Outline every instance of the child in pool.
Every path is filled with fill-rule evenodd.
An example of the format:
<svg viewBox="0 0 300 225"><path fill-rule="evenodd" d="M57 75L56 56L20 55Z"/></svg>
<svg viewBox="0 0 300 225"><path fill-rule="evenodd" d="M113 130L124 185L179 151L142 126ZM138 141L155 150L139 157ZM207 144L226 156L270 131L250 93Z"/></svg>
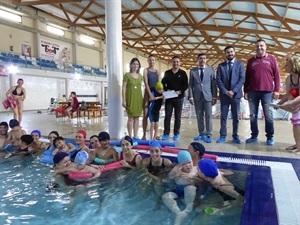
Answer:
<svg viewBox="0 0 300 225"><path fill-rule="evenodd" d="M151 176L157 183L161 183L161 180L164 178L163 175L172 168L173 164L172 163L169 159L161 157L162 152L162 148L159 142L155 141L150 141L150 157L144 158L142 162L142 167L146 168L148 172Z"/></svg>
<svg viewBox="0 0 300 225"><path fill-rule="evenodd" d="M41 136L41 132L38 130L33 130L31 133L32 138L33 136L33 142L31 146L31 147L35 153L39 153L45 151L46 149L46 144L43 142L39 140Z"/></svg>
<svg viewBox="0 0 300 225"><path fill-rule="evenodd" d="M95 148L95 155L94 162L97 164L101 165L105 165L119 160L118 158L118 154L115 149L114 147L109 145L110 139L110 135L106 132L100 132L98 136L94 135L90 138L90 142L93 148L94 150Z"/></svg>
<svg viewBox="0 0 300 225"><path fill-rule="evenodd" d="M237 200L243 202L244 198L243 195L243 191L242 191L237 188L224 177L222 173L217 167L216 163L213 160L209 159L203 159L199 161L198 166L198 176L202 179L210 183L213 188L217 189L224 199L225 200ZM232 198L230 199L226 198L226 196L230 196Z"/></svg>
<svg viewBox="0 0 300 225"><path fill-rule="evenodd" d="M53 143L54 139L58 137L59 137L59 133L56 131L51 131L48 136L49 143L47 144L46 145L46 150L53 149L55 149L56 148Z"/></svg>
<svg viewBox="0 0 300 225"><path fill-rule="evenodd" d="M15 152L9 152L5 157L6 159L10 157L19 156L25 156L30 155L34 151L31 147L32 142L33 144L33 137L30 135L24 134L26 135L22 135L20 139L21 141L21 143L18 149L17 148Z"/></svg>
<svg viewBox="0 0 300 225"><path fill-rule="evenodd" d="M11 129L8 133L7 140L6 138L5 145L10 144L12 144L13 148L12 150L15 150L19 148L21 144L21 137L26 134L26 131L22 129L21 130L20 124L17 119L12 119L9 121L9 125Z"/></svg>
<svg viewBox="0 0 300 225"><path fill-rule="evenodd" d="M162 199L165 204L172 212L176 214L175 225L180 225L186 216L193 210L193 206L196 194L196 187L194 183L194 179L197 175L197 171L193 165L191 156L188 151L179 151L177 158L179 164L173 168L169 174L169 179L173 179L176 184L176 188L166 193L162 197ZM186 207L185 209L181 211L177 204L176 199L183 196L185 201Z"/></svg>
<svg viewBox="0 0 300 225"><path fill-rule="evenodd" d="M73 162L72 163L68 154L64 152L58 152L53 158L55 169L55 171L53 175L54 177L58 177L64 175L65 175L69 172L73 171L82 172L90 172L94 175L92 176L94 177L88 178L84 181L91 181L97 178L101 175L101 172L95 168L86 165L87 162L89 157L88 153L84 151L79 151L81 152L78 152Z"/></svg>
<svg viewBox="0 0 300 225"><path fill-rule="evenodd" d="M74 145L71 143L66 144L63 137L60 136L58 137L53 140L53 144L56 148L52 153L53 156L57 154L59 152L64 152L68 154L76 149Z"/></svg>

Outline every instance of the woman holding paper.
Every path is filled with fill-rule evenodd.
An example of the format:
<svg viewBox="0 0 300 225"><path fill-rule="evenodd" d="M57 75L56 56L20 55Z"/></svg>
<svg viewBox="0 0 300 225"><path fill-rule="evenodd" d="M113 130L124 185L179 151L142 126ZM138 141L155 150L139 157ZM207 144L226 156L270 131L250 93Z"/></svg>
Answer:
<svg viewBox="0 0 300 225"><path fill-rule="evenodd" d="M143 76L139 72L141 65L137 58L133 58L130 63L130 72L125 74L123 78L122 93L122 105L125 109L127 113L128 118L127 125L128 134L130 137L137 138L139 125L139 117L141 116L143 109L142 85Z"/></svg>
<svg viewBox="0 0 300 225"><path fill-rule="evenodd" d="M289 57L284 68L285 68L286 72L290 74L286 79L285 83L286 87L286 93L282 98L278 104L278 107L283 109L292 113L292 116L291 121L293 125L293 131L294 137L296 144L292 146L287 147L286 150L288 150L297 154L300 154L300 99L299 95L300 83L300 57Z"/></svg>

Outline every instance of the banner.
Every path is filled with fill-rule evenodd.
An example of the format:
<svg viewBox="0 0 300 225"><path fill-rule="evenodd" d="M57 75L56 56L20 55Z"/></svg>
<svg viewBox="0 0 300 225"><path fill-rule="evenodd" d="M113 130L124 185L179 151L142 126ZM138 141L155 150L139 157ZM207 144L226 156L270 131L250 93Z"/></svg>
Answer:
<svg viewBox="0 0 300 225"><path fill-rule="evenodd" d="M42 59L57 61L62 62L70 62L71 60L71 51L70 47L67 46L62 44L56 43L52 41L44 40L40 40L39 47L40 51L39 53L39 57Z"/></svg>
<svg viewBox="0 0 300 225"><path fill-rule="evenodd" d="M31 58L31 45L27 44L22 44L21 46L22 52L22 56L29 57Z"/></svg>
<svg viewBox="0 0 300 225"><path fill-rule="evenodd" d="M0 76L2 76L7 77L8 75L8 70L2 66L0 66Z"/></svg>

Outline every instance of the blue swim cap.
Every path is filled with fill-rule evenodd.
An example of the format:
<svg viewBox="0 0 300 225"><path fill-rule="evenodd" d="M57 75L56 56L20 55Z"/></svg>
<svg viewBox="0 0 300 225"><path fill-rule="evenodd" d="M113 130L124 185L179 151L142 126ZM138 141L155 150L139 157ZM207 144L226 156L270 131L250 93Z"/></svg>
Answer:
<svg viewBox="0 0 300 225"><path fill-rule="evenodd" d="M70 155L64 152L59 152L55 154L53 158L54 165L55 164L57 164L66 157Z"/></svg>
<svg viewBox="0 0 300 225"><path fill-rule="evenodd" d="M149 141L149 143L150 148L153 147L157 147L161 150L162 150L162 146L161 145L158 141L153 140Z"/></svg>
<svg viewBox="0 0 300 225"><path fill-rule="evenodd" d="M11 119L9 122L10 129L11 128L15 128L13 127L19 126L19 121L15 119Z"/></svg>
<svg viewBox="0 0 300 225"><path fill-rule="evenodd" d="M76 155L75 160L74 158L74 162L82 165L86 165L89 158L89 156L87 152L82 150L83 151L79 151Z"/></svg>
<svg viewBox="0 0 300 225"><path fill-rule="evenodd" d="M41 131L39 130L34 130L31 132L31 136L33 133L37 133L39 136L40 138L41 136Z"/></svg>
<svg viewBox="0 0 300 225"><path fill-rule="evenodd" d="M178 163L181 164L188 163L186 162L192 161L192 159L191 155L188 151L182 150L184 151L180 151L177 156Z"/></svg>
<svg viewBox="0 0 300 225"><path fill-rule="evenodd" d="M218 175L218 169L216 164L213 160L209 159L203 159L198 162L198 166L199 168L206 177L214 178L215 177Z"/></svg>

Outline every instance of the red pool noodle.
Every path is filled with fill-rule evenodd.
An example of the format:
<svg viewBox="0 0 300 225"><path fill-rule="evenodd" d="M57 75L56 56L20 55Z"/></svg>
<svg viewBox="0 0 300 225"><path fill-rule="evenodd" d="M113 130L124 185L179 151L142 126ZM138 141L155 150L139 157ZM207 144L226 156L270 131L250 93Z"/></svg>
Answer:
<svg viewBox="0 0 300 225"><path fill-rule="evenodd" d="M89 172L72 171L68 173L69 178L75 180L80 180L87 179L93 177L93 173ZM117 162L111 163L107 165L104 166L104 168L98 170L102 173L103 172L110 171L110 170L122 168L122 166L120 162L119 161Z"/></svg>
<svg viewBox="0 0 300 225"><path fill-rule="evenodd" d="M162 147L162 151L165 152L169 153L178 154L179 151L181 151L183 150L178 148ZM217 161L218 157L217 155L210 154L206 154L206 153L201 157L203 158L207 158L211 159L215 161ZM132 147L135 149L144 150L150 150L150 146L143 145L140 145Z"/></svg>

